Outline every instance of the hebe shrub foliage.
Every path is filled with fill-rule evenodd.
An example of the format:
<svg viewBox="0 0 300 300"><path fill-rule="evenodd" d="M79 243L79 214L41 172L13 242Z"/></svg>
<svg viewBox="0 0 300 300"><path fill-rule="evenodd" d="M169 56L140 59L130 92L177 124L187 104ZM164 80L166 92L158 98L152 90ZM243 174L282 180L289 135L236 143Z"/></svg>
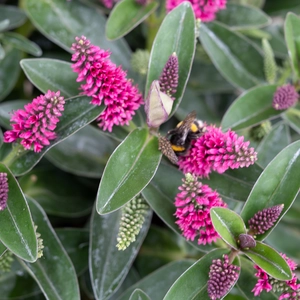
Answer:
<svg viewBox="0 0 300 300"><path fill-rule="evenodd" d="M150 1L130 0L115 1L83 0L22 0L8 1L0 6L0 116L1 133L0 154L0 299L118 299L184 300L190 299L300 299L300 282L297 276L297 264L299 260L299 224L300 116L299 98L300 58L300 5L294 1L248 0Z"/></svg>

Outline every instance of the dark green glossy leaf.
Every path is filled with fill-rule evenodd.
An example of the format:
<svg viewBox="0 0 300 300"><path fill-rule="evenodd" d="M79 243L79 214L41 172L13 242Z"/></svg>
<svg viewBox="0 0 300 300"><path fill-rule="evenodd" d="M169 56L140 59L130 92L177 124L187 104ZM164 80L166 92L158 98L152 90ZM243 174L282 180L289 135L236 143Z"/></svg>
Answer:
<svg viewBox="0 0 300 300"><path fill-rule="evenodd" d="M282 150L291 143L291 139L289 129L287 125L281 122L274 127L268 135L264 137L264 138L256 149L258 153L258 159L257 163L263 167L266 167L271 160Z"/></svg>
<svg viewBox="0 0 300 300"><path fill-rule="evenodd" d="M211 220L214 227L224 241L232 247L238 249L237 241L241 233L246 233L246 228L244 223L240 216L233 211L226 208L220 207L213 207L210 211Z"/></svg>
<svg viewBox="0 0 300 300"><path fill-rule="evenodd" d="M255 182L261 173L262 172L262 168L256 164L255 164L247 168L244 168L229 170L222 174L219 174L216 172L211 173L209 179L201 179L201 182L208 185L213 189L217 191L223 200L246 201L248 196L252 189Z"/></svg>
<svg viewBox="0 0 300 300"><path fill-rule="evenodd" d="M94 200L94 193L86 190L83 184L79 181L77 177L61 171L51 166L47 166L43 167L38 167L20 178L20 184L25 194L29 196L38 202L48 214L56 216L69 217L69 218L83 216L89 214L93 206Z"/></svg>
<svg viewBox="0 0 300 300"><path fill-rule="evenodd" d="M7 30L13 29L22 25L26 20L26 16L24 12L22 10L15 6L4 5L0 5L0 20L5 20L5 19L9 20L9 24L8 27L4 28Z"/></svg>
<svg viewBox="0 0 300 300"><path fill-rule="evenodd" d="M288 257L293 259L299 262L300 256L299 248L300 236L300 232L298 226L297 227L293 224L287 224L283 221L279 224L278 224L275 230L273 230L266 240L267 243L281 253L285 253ZM298 223L299 221L299 210L298 212ZM284 219L286 219L286 215Z"/></svg>
<svg viewBox="0 0 300 300"><path fill-rule="evenodd" d="M291 108L288 110L282 115L284 120L288 123L291 128L295 130L299 135L300 133L300 106L298 105L297 104L296 108Z"/></svg>
<svg viewBox="0 0 300 300"><path fill-rule="evenodd" d="M88 229L74 228L60 228L55 230L56 233L63 246L70 258L75 268L77 275L81 274L84 270L88 268L88 253L89 237L89 233Z"/></svg>
<svg viewBox="0 0 300 300"><path fill-rule="evenodd" d="M241 213L241 216L246 224L248 224L248 220L257 212L262 210L265 208L281 204L285 204L282 211L281 216L277 221L274 227L270 229L262 235L257 236L257 240L263 240L273 229L290 207L298 193L300 187L300 183L298 179L298 174L300 166L300 141L293 143L280 152L269 164L260 176L252 190L246 203Z"/></svg>
<svg viewBox="0 0 300 300"><path fill-rule="evenodd" d="M240 34L235 32L218 22L212 22L208 24L201 24L199 37L204 48L216 67L227 80L235 86L244 89L248 89L261 83L265 82L263 70L263 57L260 50L257 46Z"/></svg>
<svg viewBox="0 0 300 300"><path fill-rule="evenodd" d="M27 261L34 262L37 258L37 240L31 215L26 201L18 183L9 169L5 165L0 163L0 172L7 173L8 183L9 188L7 205L6 209L0 212L0 227L5 230L0 230L0 240L9 250L19 257Z"/></svg>
<svg viewBox="0 0 300 300"><path fill-rule="evenodd" d="M63 61L52 59L43 58L39 59L23 59L20 64L26 75L29 80L40 90L45 93L49 90L56 91L60 91L62 96L69 97L75 96L79 94L79 84L76 82L77 74L73 72L71 68L71 64Z"/></svg>
<svg viewBox="0 0 300 300"><path fill-rule="evenodd" d="M11 271L6 273L0 272L0 299L3 300L21 299L28 300L33 300L35 296L41 295L41 291L34 279L27 273L16 258L12 264Z"/></svg>
<svg viewBox="0 0 300 300"><path fill-rule="evenodd" d="M146 294L141 290L140 289L136 289L131 295L129 299L130 300L150 300L150 299L147 294Z"/></svg>
<svg viewBox="0 0 300 300"><path fill-rule="evenodd" d="M217 20L221 22L234 29L256 28L260 28L265 26L271 23L271 19L261 10L252 6L233 4L228 3L225 10L220 10L217 15Z"/></svg>
<svg viewBox="0 0 300 300"><path fill-rule="evenodd" d="M94 209L91 222L90 244L89 253L89 262L90 274L93 288L96 299L105 300L116 291L125 278L132 264L147 233L151 220L152 212L150 208L149 209L142 228L134 243L132 243L125 251L119 251L116 246L120 220L121 216L121 210L105 215L98 215Z"/></svg>
<svg viewBox="0 0 300 300"><path fill-rule="evenodd" d="M258 298L256 295L255 297L252 291L258 280L259 279L253 275L258 271L254 268L254 267L253 263L249 260L243 257L240 257L241 265L241 270L239 280L238 280L236 285L242 293L246 298L244 299L251 300L257 300ZM272 291L268 292L264 291L259 295L260 299L269 300L276 300L279 298Z"/></svg>
<svg viewBox="0 0 300 300"><path fill-rule="evenodd" d="M0 32L4 31L5 30L8 28L10 22L9 19L3 19L5 20L1 19L0 24Z"/></svg>
<svg viewBox="0 0 300 300"><path fill-rule="evenodd" d="M282 221L282 222L293 225L298 225L294 227L297 229L299 224L300 224L299 214L300 212L300 196L299 192L293 204L284 217Z"/></svg>
<svg viewBox="0 0 300 300"><path fill-rule="evenodd" d="M43 292L47 299L70 300L80 299L79 288L75 270L73 265L57 236L41 206L33 200L29 198L27 198L37 230L40 233L43 240L43 256L34 263L31 264L22 262L25 267L38 284Z"/></svg>
<svg viewBox="0 0 300 300"><path fill-rule="evenodd" d="M111 139L100 130L88 125L51 149L46 155L46 158L59 168L65 171L76 175L94 178L100 178L102 174L108 159L111 154L118 144Z"/></svg>
<svg viewBox="0 0 300 300"><path fill-rule="evenodd" d="M228 249L217 249L208 253L195 263L178 278L167 293L163 300L183 300L181 299L190 300L208 300L212 299L208 296L207 289L207 283L209 279L209 269L214 259L221 259L222 255L230 253ZM239 264L236 259L235 264Z"/></svg>
<svg viewBox="0 0 300 300"><path fill-rule="evenodd" d="M48 150L58 143L62 141L71 135L97 118L102 111L104 107L100 106L90 105L90 97L81 96L74 98L67 101L64 108L64 112L55 130L57 137L49 146L43 148L41 152L37 153L30 151L23 151L17 155L12 151L4 160L9 166L13 173L17 176L22 175L26 173L32 169L39 161ZM3 105L0 109L4 109ZM5 106L7 108L7 101Z"/></svg>
<svg viewBox="0 0 300 300"><path fill-rule="evenodd" d="M271 247L267 245L257 241L256 246L248 250L242 252L246 255L257 265L265 271L272 277L279 280L284 280L284 281L292 279L292 274L290 269L287 263L283 257Z"/></svg>
<svg viewBox="0 0 300 300"><path fill-rule="evenodd" d="M21 52L16 49L12 49L8 50L7 48L4 59L0 60L0 100L3 100L11 91L14 87L18 78L20 73L20 69L19 62L21 58Z"/></svg>
<svg viewBox="0 0 300 300"><path fill-rule="evenodd" d="M139 5L136 1L132 0L123 0L115 5L113 9L110 13L109 17L106 24L106 37L110 40L114 40L119 38L127 34L147 18L150 14L154 12L158 6L158 2L150 2L145 5Z"/></svg>
<svg viewBox="0 0 300 300"><path fill-rule="evenodd" d="M38 1L34 0L23 0L24 8L28 16L37 29L43 33L49 39L67 51L71 52L70 47L75 41L75 37L84 35L94 44L99 46L104 49L109 49L112 53L111 59L118 64L122 64L125 69L130 69L130 50L124 39L113 42L109 42L105 37L105 29L106 19L99 9L93 8L78 0L67 1L55 0L42 0Z"/></svg>
<svg viewBox="0 0 300 300"><path fill-rule="evenodd" d="M174 231L181 236L181 232L179 228L176 224L176 219L174 215L176 210L174 203L176 195L179 192L178 187L182 185L182 181L183 175L180 171L172 166L161 164L155 176L148 186L142 191L142 193L148 203L158 216ZM206 252L214 248L209 245L198 245L196 240L195 242L190 242L201 251Z"/></svg>
<svg viewBox="0 0 300 300"><path fill-rule="evenodd" d="M157 270L151 274L145 277L125 291L121 296L116 299L119 300L128 300L133 291L138 288L142 290L152 299L158 300L162 300L164 296L168 290L172 285L177 278L191 266L194 261L188 260L181 261L176 261L169 264Z"/></svg>
<svg viewBox="0 0 300 300"><path fill-rule="evenodd" d="M161 154L158 148L158 141L156 137L150 138L146 129L138 128L131 132L128 136L115 150L108 161L101 180L98 192L96 207L98 213L101 214L109 213L116 210L140 193L151 180L155 174L161 159Z"/></svg>
<svg viewBox="0 0 300 300"><path fill-rule="evenodd" d="M277 87L274 85L265 85L261 86L255 87L245 92L233 102L231 106L229 107L222 120L222 129L225 131L229 129L236 130L246 128L260 123L265 120L272 118L280 114L281 111L276 110L272 107L272 103L273 95Z"/></svg>
<svg viewBox="0 0 300 300"><path fill-rule="evenodd" d="M5 253L7 249L3 243L1 241L0 243L0 257Z"/></svg>
<svg viewBox="0 0 300 300"><path fill-rule="evenodd" d="M295 14L290 12L287 15L284 28L285 30L285 38L289 56L291 61L292 67L297 79L299 79L300 75L300 71L299 67L300 61L300 43L299 39L300 31L300 18L296 15Z"/></svg>
<svg viewBox="0 0 300 300"><path fill-rule="evenodd" d="M14 32L8 32L3 34L3 41L13 46L13 47L30 54L35 56L39 56L42 54L42 50L40 48L36 43L32 42L26 38L24 36Z"/></svg>
<svg viewBox="0 0 300 300"><path fill-rule="evenodd" d="M145 95L147 95L151 84L154 80L158 80L165 65L169 57L170 57L174 51L178 57L179 73L177 92L173 95L176 99L172 109L173 113L177 108L181 101L191 69L195 50L195 20L193 11L190 3L186 2L173 9L165 18L155 38L150 55L149 66L147 78Z"/></svg>

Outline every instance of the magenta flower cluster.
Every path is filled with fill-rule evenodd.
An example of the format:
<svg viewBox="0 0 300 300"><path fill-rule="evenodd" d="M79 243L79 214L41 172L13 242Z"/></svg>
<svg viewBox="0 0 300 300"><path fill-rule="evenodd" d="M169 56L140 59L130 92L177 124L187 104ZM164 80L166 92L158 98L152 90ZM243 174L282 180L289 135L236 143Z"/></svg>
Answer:
<svg viewBox="0 0 300 300"><path fill-rule="evenodd" d="M273 105L274 109L279 110L284 110L289 108L295 104L298 101L299 95L296 90L294 86L290 84L286 84L286 85L278 87L275 93L274 93L272 105Z"/></svg>
<svg viewBox="0 0 300 300"><path fill-rule="evenodd" d="M284 206L282 203L281 205L277 205L272 207L266 208L261 211L257 212L248 222L250 231L254 234L262 234L264 233L271 228L272 228L279 217L281 213Z"/></svg>
<svg viewBox="0 0 300 300"><path fill-rule="evenodd" d="M300 283L298 283L298 279L296 273L292 272L292 279L288 281L279 281L269 276L266 272L256 265L254 266L257 271L255 275L259 279L252 291L254 294L254 296L259 296L263 290L268 292L272 291L276 292L280 292L281 294L278 299L280 300L285 299L295 300L300 298ZM293 271L297 268L297 264L292 260L284 254L280 255L285 259L291 270Z"/></svg>
<svg viewBox="0 0 300 300"><path fill-rule="evenodd" d="M227 0L189 0L189 2L191 2L195 15L195 17L201 19L202 22L208 22L213 21L216 17L216 13L220 10L222 10L226 8L226 4ZM166 8L168 12L172 10L186 0L167 0L166 3Z"/></svg>
<svg viewBox="0 0 300 300"><path fill-rule="evenodd" d="M64 97L60 96L60 92L53 92L49 90L45 95L41 95L36 98L29 104L25 105L24 110L20 109L14 112L11 118L12 128L14 129L4 132L4 142L9 143L19 140L21 145L27 150L32 149L36 152L40 152L44 146L48 146L51 140L56 139L56 134L54 131L64 108L65 100L64 102Z"/></svg>
<svg viewBox="0 0 300 300"><path fill-rule="evenodd" d="M239 272L240 268L234 264L230 264L229 260L228 255L223 256L224 262L220 259L213 260L210 268L208 284L207 286L208 294L211 300L220 299L227 294L230 289L238 278L239 276Z"/></svg>
<svg viewBox="0 0 300 300"><path fill-rule="evenodd" d="M249 148L250 141L244 142L244 136L239 137L235 132L230 130L225 133L222 132L221 128L217 128L213 126L207 126L207 130L201 137L194 141L192 146L187 156L180 156L178 162L179 168L185 173L191 173L197 176L206 177L213 171L220 173L224 172L228 169L234 169L244 167L248 167L254 163L257 159L257 154L254 150L254 148Z"/></svg>
<svg viewBox="0 0 300 300"><path fill-rule="evenodd" d="M91 44L89 40L83 36L80 38L76 36L76 41L71 48L75 52L72 56L72 61L75 62L72 66L74 72L78 73L77 81L80 82L84 81L85 83L81 85L82 94L92 97L91 103L95 105L101 105L102 101L106 107L97 119L99 127L103 129L111 132L114 125L129 125L129 122L143 101L142 96L130 80L126 79L126 73L120 66L118 67L109 60L110 52L101 49L97 46Z"/></svg>
<svg viewBox="0 0 300 300"><path fill-rule="evenodd" d="M1 172L0 175L0 211L4 210L5 209L7 205L8 195L9 188L8 183L7 173Z"/></svg>
<svg viewBox="0 0 300 300"><path fill-rule="evenodd" d="M166 94L170 97L176 93L178 85L178 73L179 71L178 58L175 52L169 58L163 69L163 70L159 79L160 89L160 91ZM174 99L173 96L172 99Z"/></svg>
<svg viewBox="0 0 300 300"><path fill-rule="evenodd" d="M193 240L198 236L198 244L204 244L211 243L219 238L218 234L215 230L212 223L210 215L210 209L213 207L226 207L226 205L219 196L217 192L212 190L208 185L204 185L200 182L198 182L196 178L190 174L187 174L185 179L183 179L183 184L179 188L180 192L176 195L175 202L176 210L175 215L177 219L176 224L178 224L184 237L188 240Z"/></svg>

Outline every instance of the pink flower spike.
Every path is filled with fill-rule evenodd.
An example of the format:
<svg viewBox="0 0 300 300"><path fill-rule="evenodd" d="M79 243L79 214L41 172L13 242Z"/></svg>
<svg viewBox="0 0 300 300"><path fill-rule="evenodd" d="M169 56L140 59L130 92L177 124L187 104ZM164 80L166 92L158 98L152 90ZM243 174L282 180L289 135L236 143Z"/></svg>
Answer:
<svg viewBox="0 0 300 300"><path fill-rule="evenodd" d="M64 97L60 96L60 92L53 92L49 90L45 95L41 95L36 98L30 103L24 106L24 110L18 110L14 112L11 118L11 124L13 129L5 132L4 135L4 142L9 143L17 141L23 146L26 151L31 149L35 152L40 152L44 146L50 144L49 140L53 140L56 138L55 129L58 121L57 114L61 114L64 109ZM55 125L53 122L55 119Z"/></svg>
<svg viewBox="0 0 300 300"><path fill-rule="evenodd" d="M254 148L249 148L249 142L244 142L243 137L239 137L235 132L230 130L225 133L222 132L221 128L217 128L213 126L206 126L206 132L196 140L192 142L192 146L187 156L180 156L178 162L179 168L185 173L191 173L196 176L207 177L211 171L215 171L219 173L223 173L228 169L234 169L244 167L248 167L254 163L257 159L257 154L254 150Z"/></svg>
<svg viewBox="0 0 300 300"><path fill-rule="evenodd" d="M126 79L126 72L119 66L118 68L109 58L111 53L91 44L86 37L82 36L81 38L77 37L71 48L75 52L72 56L73 65L72 66L73 71L78 73L77 82L85 81L81 86L82 94L92 97L91 104L96 105L104 104L107 108L97 117L98 126L105 130L112 131L113 125L128 125L136 111L143 102L142 96L135 85L134 87L131 80Z"/></svg>
<svg viewBox="0 0 300 300"><path fill-rule="evenodd" d="M209 22L213 21L216 17L216 13L220 10L222 10L226 8L226 4L227 0L188 0L192 5L195 15L196 18L201 20L203 22ZM179 5L186 0L167 0L166 3L166 8L168 12L169 12Z"/></svg>
<svg viewBox="0 0 300 300"><path fill-rule="evenodd" d="M212 190L208 185L204 185L200 182L198 182L196 178L190 174L186 174L186 176L183 180L183 185L179 187L180 192L176 195L175 202L176 210L175 215L177 219L176 223L182 231L183 236L188 240L193 240L198 236L198 244L210 244L216 241L219 237L212 224L210 216L210 209L213 207L226 207L226 205L219 196L217 192Z"/></svg>
<svg viewBox="0 0 300 300"><path fill-rule="evenodd" d="M0 211L2 211L6 208L7 204L9 188L8 183L7 173L1 172L0 175Z"/></svg>
<svg viewBox="0 0 300 300"><path fill-rule="evenodd" d="M286 85L278 87L275 92L273 98L273 102L272 104L275 110L284 110L289 108L292 106L298 101L299 95L296 90L294 86L290 84L286 84Z"/></svg>

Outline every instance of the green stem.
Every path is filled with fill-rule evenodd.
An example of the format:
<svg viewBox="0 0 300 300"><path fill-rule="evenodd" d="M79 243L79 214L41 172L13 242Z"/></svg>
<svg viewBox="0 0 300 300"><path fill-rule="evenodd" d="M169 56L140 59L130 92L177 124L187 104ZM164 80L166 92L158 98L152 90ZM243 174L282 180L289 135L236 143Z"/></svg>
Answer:
<svg viewBox="0 0 300 300"><path fill-rule="evenodd" d="M23 146L19 144L14 147L13 147L11 151L2 161L6 166L10 166L15 159L20 153L20 151L24 151L23 147L21 147Z"/></svg>
<svg viewBox="0 0 300 300"><path fill-rule="evenodd" d="M228 259L229 257L229 263L232 264L236 256L238 255L239 251L234 249L232 249L230 254L229 255Z"/></svg>

